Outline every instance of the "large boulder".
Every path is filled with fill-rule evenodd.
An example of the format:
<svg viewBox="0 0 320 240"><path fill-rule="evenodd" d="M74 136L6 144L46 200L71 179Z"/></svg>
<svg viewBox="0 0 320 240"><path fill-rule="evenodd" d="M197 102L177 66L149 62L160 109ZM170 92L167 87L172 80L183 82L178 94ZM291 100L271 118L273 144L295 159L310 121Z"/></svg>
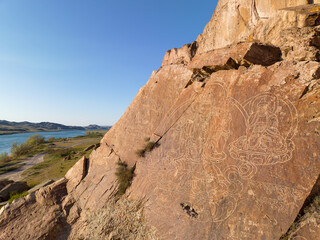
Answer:
<svg viewBox="0 0 320 240"><path fill-rule="evenodd" d="M8 185L14 182L15 181L9 180L0 180L0 190L1 190Z"/></svg>
<svg viewBox="0 0 320 240"><path fill-rule="evenodd" d="M72 189L75 189L83 179L86 175L88 172L89 159L84 156L66 173L65 177L68 181L67 184L67 188L69 189L69 193Z"/></svg>
<svg viewBox="0 0 320 240"><path fill-rule="evenodd" d="M0 191L0 202L6 201L10 198L10 194L21 193L28 190L29 188L26 182L15 182L11 183L5 187Z"/></svg>
<svg viewBox="0 0 320 240"><path fill-rule="evenodd" d="M188 68L193 69L207 69L208 71L215 72L221 70L237 69L240 65L247 66L252 64L256 64L265 66L269 66L273 64L281 59L281 52L280 48L271 45L267 45L256 43L240 43L228 47L214 50L204 53L196 55L188 65Z"/></svg>
<svg viewBox="0 0 320 240"><path fill-rule="evenodd" d="M63 198L67 193L66 185L67 181L64 177L51 184L45 187L39 189L35 194L36 200L40 205L47 206L51 206L58 205L62 202Z"/></svg>
<svg viewBox="0 0 320 240"><path fill-rule="evenodd" d="M62 208L61 204L63 193L66 193L65 180L61 180L35 192L31 193L27 196L23 198L14 200L13 203L5 205L0 211L0 240L10 240L41 239L41 240L48 239L63 240L67 239L70 231L70 226L66 221L66 217Z"/></svg>

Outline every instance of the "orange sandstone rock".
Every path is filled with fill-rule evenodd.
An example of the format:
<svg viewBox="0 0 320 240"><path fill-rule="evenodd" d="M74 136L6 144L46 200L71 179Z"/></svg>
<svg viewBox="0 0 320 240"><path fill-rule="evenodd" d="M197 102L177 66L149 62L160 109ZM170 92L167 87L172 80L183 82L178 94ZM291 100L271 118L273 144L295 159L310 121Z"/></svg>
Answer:
<svg viewBox="0 0 320 240"><path fill-rule="evenodd" d="M85 238L90 215L115 199L118 184L115 174L118 160L125 162L132 166L136 163L135 178L125 197L140 201L144 204L144 215L149 225L155 229L159 239L206 239L210 240L279 239L287 230L295 219L315 184L320 172L320 82L318 5L304 5L309 1L220 0L213 17L195 43L168 52L160 69L152 74L148 82L139 92L122 117L104 137L99 148L93 151L88 161L81 160L66 174L66 179L42 189L33 195L5 206L0 212L0 239L72 239ZM314 237L320 227L313 217L290 238L295 239L306 239ZM145 142L145 138L157 142L156 147L143 158L138 157L135 153ZM108 238L113 239L113 232Z"/></svg>

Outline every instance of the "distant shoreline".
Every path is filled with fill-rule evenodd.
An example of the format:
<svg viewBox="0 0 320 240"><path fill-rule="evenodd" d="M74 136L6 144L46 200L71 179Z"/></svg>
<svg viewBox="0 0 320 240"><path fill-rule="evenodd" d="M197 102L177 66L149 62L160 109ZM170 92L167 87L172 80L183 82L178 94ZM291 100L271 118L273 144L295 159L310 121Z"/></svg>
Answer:
<svg viewBox="0 0 320 240"><path fill-rule="evenodd" d="M15 122L4 120L0 120L0 135L9 135L21 133L43 132L50 132L71 131L89 131L104 130L108 130L112 127L110 126L101 126L94 124L93 124L86 126L69 126L57 123L47 122L34 123L26 121L22 122Z"/></svg>
<svg viewBox="0 0 320 240"><path fill-rule="evenodd" d="M10 135L22 133L30 133L45 132L55 132L70 131L100 131L98 130L90 130L82 129L84 130L80 129L62 129L60 130L45 130L29 131L24 131L16 132L4 133L0 133L0 136L5 135Z"/></svg>

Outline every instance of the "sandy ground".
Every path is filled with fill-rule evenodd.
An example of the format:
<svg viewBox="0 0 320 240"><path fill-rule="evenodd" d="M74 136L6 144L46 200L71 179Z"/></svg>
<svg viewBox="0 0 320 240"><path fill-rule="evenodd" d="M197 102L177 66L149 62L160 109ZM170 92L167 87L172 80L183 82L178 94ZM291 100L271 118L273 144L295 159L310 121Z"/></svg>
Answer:
<svg viewBox="0 0 320 240"><path fill-rule="evenodd" d="M0 175L0 180L5 179L13 180L14 181L18 181L22 179L21 175L22 173L22 172L36 164L37 164L43 161L45 154L39 154L35 156L28 158L24 160L17 164L25 163L24 164L26 165L24 165L20 168L10 172L5 173Z"/></svg>

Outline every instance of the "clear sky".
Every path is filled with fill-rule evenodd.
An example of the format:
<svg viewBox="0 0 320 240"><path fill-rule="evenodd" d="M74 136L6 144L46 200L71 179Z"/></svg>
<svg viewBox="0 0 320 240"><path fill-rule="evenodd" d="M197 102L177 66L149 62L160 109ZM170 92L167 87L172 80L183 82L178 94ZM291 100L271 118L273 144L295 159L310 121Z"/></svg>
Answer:
<svg viewBox="0 0 320 240"><path fill-rule="evenodd" d="M119 119L131 102L140 88L146 83L153 70L157 70L160 66L164 55L167 50L176 47L180 47L195 40L210 19L217 4L217 0L164 0L160 1L146 0L9 0L0 0L0 120L41 122L46 121L55 122L70 125L86 125L91 124L112 125Z"/></svg>

